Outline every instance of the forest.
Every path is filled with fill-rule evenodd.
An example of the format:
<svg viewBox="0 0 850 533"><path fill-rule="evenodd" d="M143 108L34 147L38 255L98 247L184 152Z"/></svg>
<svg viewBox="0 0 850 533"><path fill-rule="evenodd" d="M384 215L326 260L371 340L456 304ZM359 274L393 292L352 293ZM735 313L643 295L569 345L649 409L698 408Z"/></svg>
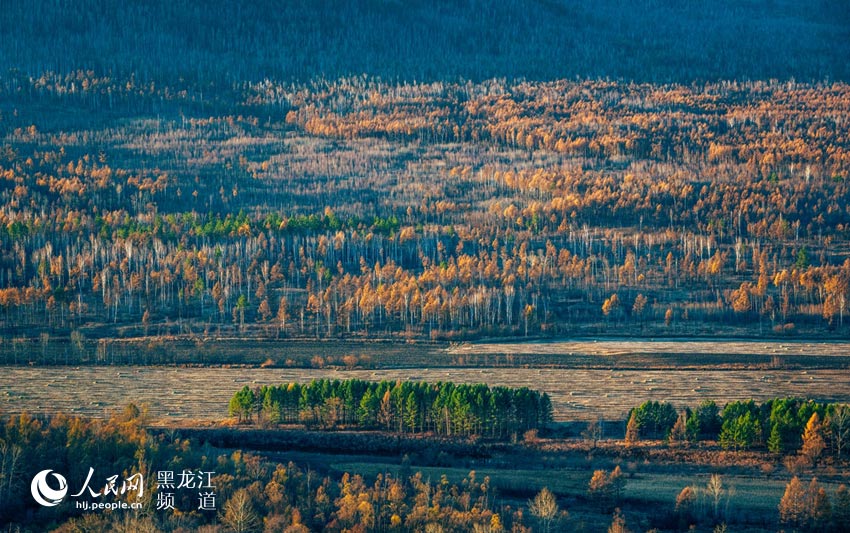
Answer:
<svg viewBox="0 0 850 533"><path fill-rule="evenodd" d="M354 0L342 3L331 0L256 1L247 4L213 0L207 2L152 0L140 5L103 0L85 0L74 3L39 0L32 2L11 1L0 15L0 24L7 29L0 37L0 65L34 75L36 70L66 72L80 68L125 78L131 76L143 83L176 83L215 100L217 92L232 85L266 78L284 81L345 77L364 73L388 80L419 81L504 78L544 79L609 78L659 83L729 79L849 80L848 14L844 2L834 0L747 2L724 0L686 2L598 0L593 1L531 0L448 0L436 6L422 0Z"/></svg>
<svg viewBox="0 0 850 533"><path fill-rule="evenodd" d="M307 384L291 383L279 386L243 387L231 397L228 408L229 415L236 418L238 424L255 424L265 427L283 424L330 430L349 429L381 430L398 433L422 433L439 436L476 437L497 440L513 438L530 431L544 430L552 423L552 406L547 394L523 388L489 387L485 384L457 385L450 383L401 382L320 379ZM741 450L762 449L779 455L803 449L811 462L827 451L840 460L847 454L850 435L850 408L845 404L825 403L795 398L771 399L760 404L752 400L728 402L721 410L713 400L705 400L697 407L678 410L669 402L647 401L629 411L624 437L625 441L633 444L645 440L663 440L672 444L685 445L714 440L724 449ZM807 442L813 440L819 441L816 447Z"/></svg>
<svg viewBox="0 0 850 533"><path fill-rule="evenodd" d="M772 10L732 2L690 3L677 7L660 2L561 5L557 2L448 3L435 13L416 3L404 9L392 2L353 2L336 12L326 3L292 2L277 11L261 4L203 11L187 3L151 3L142 9L91 0L99 18L62 2L40 11L14 4L0 16L34 24L9 23L0 44L0 195L0 337L32 354L85 362L104 359L110 338L398 338L439 341L497 337L592 335L612 330L631 335L845 336L850 264L848 260L848 110L846 13L827 1L803 8L796 2L775 2ZM684 32L702 49L728 49L729 62L677 47L678 61L662 60L652 52ZM516 31L535 20L575 27L577 33L539 31L550 47L522 39ZM399 36L404 63L383 62L377 27ZM462 11L469 3L492 15L486 29ZM571 45L582 31L594 31L600 47ZM37 30L54 27L57 39L39 40ZM444 28L437 40L414 29L432 28ZM188 25L197 30L189 40L174 29ZM738 21L754 16L742 39ZM651 31L668 18L672 33ZM632 61L620 61L627 40ZM318 37L294 38L318 28ZM426 54L421 39L438 47ZM287 39L307 45L294 51ZM136 55L138 44L152 53ZM710 17L712 28L696 23Z"/></svg>
<svg viewBox="0 0 850 533"><path fill-rule="evenodd" d="M239 422L252 422L255 414L257 423L282 424L297 423L328 428L351 427L409 433L426 432L449 436L481 435L501 439L544 427L552 421L552 404L547 394L525 388L489 387L485 384L457 385L452 383L398 382L368 382L355 379L342 381L322 379L303 385L297 383L252 389L246 385L231 398L228 409L230 414L237 416Z"/></svg>
<svg viewBox="0 0 850 533"><path fill-rule="evenodd" d="M394 531L463 532L597 531L608 524L654 531L727 530L765 531L780 526L803 532L839 532L850 515L850 494L836 470L847 462L846 441L850 427L847 406L821 404L788 398L763 403L733 402L720 409L710 402L677 413L666 403L645 403L635 408L625 433L605 436L594 422L577 436L552 438L534 429L512 444L483 444L455 435L454 455L434 454L441 446L419 438L418 452L399 458L375 456L365 463L334 464L332 457L288 451L253 451L269 433L239 436L240 429L216 429L234 432L240 448L224 447L210 434L150 426L146 408L131 404L102 421L61 415L4 417L0 434L0 521L16 531L236 531ZM138 496L142 510L85 513L69 501L53 509L14 497L38 470L48 467L65 475L75 490L90 468L101 475L119 471L124 478L141 477L144 487ZM195 485L177 486L160 472L209 474L205 486L215 493L215 508L198 509ZM758 439L752 452L726 442L729 424L754 417ZM774 492L759 497L773 503L754 502L757 491L746 482L753 470L762 472ZM327 380L303 387L317 394L328 387L369 386L368 382L333 383ZM644 485L646 476L674 484L663 497ZM531 468L539 461L534 479L521 478L516 465ZM398 430L364 433L377 442ZM118 501L135 501L136 494L116 494ZM358 465L362 473L348 472L349 467ZM659 507L648 513L647 502ZM351 448L349 454L370 454Z"/></svg>
<svg viewBox="0 0 850 533"><path fill-rule="evenodd" d="M594 333L611 329L638 334L847 335L848 239L848 86L838 83L723 82L697 87L585 81L392 84L361 77L297 86L266 82L243 88L241 114L202 118L175 114L192 96L80 71L72 74L4 77L2 91L19 106L3 114L4 140L0 220L0 325L7 340L46 350L53 339L83 362L97 356L98 338L147 335L341 338L378 336L435 339ZM99 126L89 123L89 109L111 105L123 119ZM157 118L127 118L126 105L139 101L157 111ZM63 108L61 116L38 112L44 108Z"/></svg>

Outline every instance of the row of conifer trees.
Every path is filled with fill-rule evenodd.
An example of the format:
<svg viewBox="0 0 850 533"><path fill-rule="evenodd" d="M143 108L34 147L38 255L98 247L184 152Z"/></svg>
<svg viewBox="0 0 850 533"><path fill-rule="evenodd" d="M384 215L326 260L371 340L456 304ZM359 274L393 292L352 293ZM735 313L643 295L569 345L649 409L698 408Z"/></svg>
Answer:
<svg viewBox="0 0 850 533"><path fill-rule="evenodd" d="M778 398L759 403L752 400L730 402L721 409L712 401L706 400L695 409L686 408L678 411L671 403L648 401L630 411L626 433L626 442L634 442L644 439L664 439L673 442L695 442L703 440L717 440L722 447L729 449L746 449L763 447L774 453L787 453L799 450L808 455L818 455L822 452L829 452L837 456L846 455L850 441L850 406L818 402L796 398Z"/></svg>
<svg viewBox="0 0 850 533"><path fill-rule="evenodd" d="M430 383L409 381L391 381L372 382L355 379L345 380L320 379L306 384L292 383L276 386L265 386L253 389L246 385L231 398L229 408L231 416L237 416L240 422L283 423L303 423L311 427L380 429L402 433L432 432L441 435L478 435L493 438L504 438L544 426L552 420L552 407L549 395L527 388L490 387L484 384L456 384L449 382Z"/></svg>

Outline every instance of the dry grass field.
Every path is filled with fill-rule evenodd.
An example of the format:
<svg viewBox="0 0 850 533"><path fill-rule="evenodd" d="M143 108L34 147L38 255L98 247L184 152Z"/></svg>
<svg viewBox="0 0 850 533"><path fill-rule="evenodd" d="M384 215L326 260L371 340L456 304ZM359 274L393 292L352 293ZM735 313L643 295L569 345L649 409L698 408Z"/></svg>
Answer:
<svg viewBox="0 0 850 533"><path fill-rule="evenodd" d="M687 339L657 339L643 340L607 338L605 339L540 342L508 342L466 343L452 346L448 351L457 354L537 354L619 356L636 354L649 355L665 355L688 354L696 356L733 354L741 356L770 356L774 355L791 356L850 356L850 343L838 342L789 341L785 342L713 339L709 340Z"/></svg>
<svg viewBox="0 0 850 533"><path fill-rule="evenodd" d="M228 400L235 391L245 385L254 386L277 384L293 381L304 382L318 378L447 381L505 386L526 386L546 392L551 396L556 420L622 419L630 408L648 400L669 401L678 406L695 405L704 399L713 399L722 405L726 401L794 396L827 401L850 401L850 381L845 370L834 368L796 368L792 369L751 367L718 370L707 368L563 368L439 367L436 359L433 368L358 369L346 370L339 367L306 369L151 366L62 366L40 367L5 366L0 374L0 412L7 414L21 413L44 414L62 412L101 417L129 402L148 404L153 419L166 424L219 421L226 417ZM815 352L832 349L814 343L791 347ZM617 342L583 343L584 347L598 345L600 350L613 350ZM488 346L458 346L449 350L492 349ZM742 361L757 355L745 354L737 357ZM676 343L666 343L674 350ZM605 358L617 357L609 352Z"/></svg>
<svg viewBox="0 0 850 533"><path fill-rule="evenodd" d="M490 342L454 344L445 350L453 364L505 366L538 366L568 368L621 369L725 369L837 369L850 367L850 342L782 341L756 341L737 339L720 339L672 338L650 339L600 338L593 339L516 342Z"/></svg>

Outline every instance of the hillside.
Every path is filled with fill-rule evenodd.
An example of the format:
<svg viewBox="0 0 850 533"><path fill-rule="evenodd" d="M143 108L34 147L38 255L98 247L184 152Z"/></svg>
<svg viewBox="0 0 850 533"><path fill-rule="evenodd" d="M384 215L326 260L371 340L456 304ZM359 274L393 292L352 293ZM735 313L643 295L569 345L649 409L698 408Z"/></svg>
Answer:
<svg viewBox="0 0 850 533"><path fill-rule="evenodd" d="M731 0L678 2L654 0L620 1L510 0L506 1L456 0L440 3L389 0L254 2L247 3L218 0L203 2L157 0L140 3L88 0L77 2L38 0L31 2L7 2L0 14L0 73L14 67L32 76L48 70L63 73L79 69L114 76L181 86L185 83L214 90L224 85L266 79L289 81L365 74L393 81L423 81L522 77L534 80L605 78L642 82L683 82L737 79L849 80L850 22L844 2L827 0L804 2L785 0L739 2Z"/></svg>
<svg viewBox="0 0 850 533"><path fill-rule="evenodd" d="M531 2L457 3L305 2L239 4L46 2L36 8L12 3L0 16L7 30L0 38L0 173L0 334L47 356L93 358L99 338L156 336L282 338L397 337L438 340L509 336L593 335L613 330L630 335L844 335L850 277L848 108L846 15L828 2L802 8L796 3Z"/></svg>

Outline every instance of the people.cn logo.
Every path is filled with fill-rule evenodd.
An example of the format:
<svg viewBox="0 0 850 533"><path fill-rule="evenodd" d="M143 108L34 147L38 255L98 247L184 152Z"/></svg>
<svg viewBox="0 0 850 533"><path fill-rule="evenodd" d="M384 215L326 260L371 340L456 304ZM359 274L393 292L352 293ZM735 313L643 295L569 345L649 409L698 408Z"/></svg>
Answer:
<svg viewBox="0 0 850 533"><path fill-rule="evenodd" d="M31 493L36 502L43 506L50 507L57 506L63 499L68 491L66 479L61 475L57 473L52 474L60 484L57 490L49 486L47 478L52 471L48 469L40 472L33 478L31 485Z"/></svg>

